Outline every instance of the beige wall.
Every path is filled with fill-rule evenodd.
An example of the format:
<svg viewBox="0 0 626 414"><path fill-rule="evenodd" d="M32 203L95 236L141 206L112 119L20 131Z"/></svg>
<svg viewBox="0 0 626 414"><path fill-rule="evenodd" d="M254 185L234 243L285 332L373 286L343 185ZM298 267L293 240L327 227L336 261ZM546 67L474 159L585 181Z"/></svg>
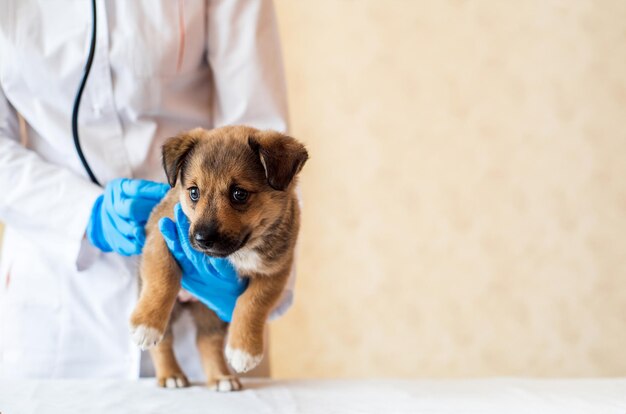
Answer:
<svg viewBox="0 0 626 414"><path fill-rule="evenodd" d="M274 324L272 335L273 372L280 377L436 376L441 377L504 375L575 376L626 375L626 1L543 1L276 0L287 70L293 134L307 142L312 157L303 174L305 208L296 303L288 315Z"/></svg>

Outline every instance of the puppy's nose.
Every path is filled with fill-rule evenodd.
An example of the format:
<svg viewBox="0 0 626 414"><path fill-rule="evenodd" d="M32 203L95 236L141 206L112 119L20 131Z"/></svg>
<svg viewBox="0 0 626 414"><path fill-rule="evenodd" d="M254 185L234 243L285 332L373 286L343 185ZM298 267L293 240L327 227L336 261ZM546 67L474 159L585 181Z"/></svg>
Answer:
<svg viewBox="0 0 626 414"><path fill-rule="evenodd" d="M194 238L199 245L204 248L211 248L215 243L219 241L219 234L216 226L208 226L207 227L203 227L195 231Z"/></svg>

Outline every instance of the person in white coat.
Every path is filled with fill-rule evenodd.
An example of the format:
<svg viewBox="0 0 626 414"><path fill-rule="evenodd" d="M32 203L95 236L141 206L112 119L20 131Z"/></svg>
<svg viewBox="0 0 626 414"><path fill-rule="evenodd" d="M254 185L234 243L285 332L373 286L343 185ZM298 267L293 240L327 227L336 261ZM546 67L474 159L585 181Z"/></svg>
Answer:
<svg viewBox="0 0 626 414"><path fill-rule="evenodd" d="M4 0L0 4L0 219L6 226L0 262L0 375L6 377L88 377L137 378L140 374L140 352L130 339L128 320L138 294L137 257L103 252L90 243L86 232L95 203L104 190L90 181L74 149L71 127L72 107L89 48L92 25L89 1ZM129 1L95 0L98 19L93 63L80 106L79 129L83 152L100 184L109 183L120 177L165 182L159 149L166 138L195 127L213 128L234 123L283 131L287 128L287 110L280 48L273 6L269 0L169 0ZM183 340L177 345L183 367L192 380L203 378L193 345L193 329L184 318L174 332ZM279 315L290 305L292 295L289 287L273 315ZM19 116L24 120L25 134L20 134ZM20 135L27 135L26 143L20 143Z"/></svg>

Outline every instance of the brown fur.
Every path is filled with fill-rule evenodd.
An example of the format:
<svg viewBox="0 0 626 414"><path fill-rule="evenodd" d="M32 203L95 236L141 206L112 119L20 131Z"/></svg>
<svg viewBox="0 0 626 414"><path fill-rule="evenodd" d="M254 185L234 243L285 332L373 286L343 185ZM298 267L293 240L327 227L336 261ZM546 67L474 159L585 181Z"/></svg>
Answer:
<svg viewBox="0 0 626 414"><path fill-rule="evenodd" d="M163 147L164 168L172 189L154 210L146 226L147 238L140 269L142 286L140 298L130 320L135 333L140 326L154 329L157 334L148 345L159 344L151 349L159 384L164 386L168 379L179 379L180 387L188 384L172 352L172 337L169 322L180 287L181 271L168 249L158 229L158 222L163 216L173 218L173 208L178 201L190 222L190 239L194 244L193 235L217 228L220 238L216 246L203 250L215 256L227 256L242 277L250 278L248 288L238 299L230 326L219 320L213 312L199 303L188 304L198 328L197 343L209 384L216 387L220 380L229 380L233 389L241 388L236 377L231 376L224 359L223 346L227 330L231 362L241 371L246 371L258 363L264 351L263 336L265 321L284 288L292 265L294 248L299 226L299 206L294 190L297 174L309 156L304 147L294 139L274 131L260 131L249 127L237 126L211 130L195 129L168 140ZM243 204L232 201L233 185L249 191L248 200ZM201 199L194 203L189 196L189 187L198 187ZM234 350L242 351L250 356L243 365ZM196 244L195 248L202 250L203 246Z"/></svg>

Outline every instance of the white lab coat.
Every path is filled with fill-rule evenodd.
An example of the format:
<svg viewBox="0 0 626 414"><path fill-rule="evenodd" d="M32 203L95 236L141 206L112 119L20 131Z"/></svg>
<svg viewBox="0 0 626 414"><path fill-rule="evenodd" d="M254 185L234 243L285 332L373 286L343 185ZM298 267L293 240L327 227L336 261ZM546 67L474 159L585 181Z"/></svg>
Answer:
<svg viewBox="0 0 626 414"><path fill-rule="evenodd" d="M103 190L90 182L74 150L70 121L73 101L87 55L92 24L89 0L3 0L0 4L0 220L7 224L0 266L0 375L11 377L103 377L136 378L139 374L140 352L130 341L128 319L137 297L136 259L97 252L83 239L93 202ZM272 3L264 0L162 0L127 1L97 0L97 43L93 65L80 108L79 128L83 150L97 178L104 183L119 176L164 181L159 149L165 139L187 129L199 126L210 128L230 124L248 124L259 128L286 129L287 108L277 28ZM179 353L190 378L200 378L200 365L191 346ZM28 141L26 148L20 144L17 112L26 120ZM279 312L289 305L291 294L287 290ZM188 345L192 345L190 329L176 327L188 333Z"/></svg>

